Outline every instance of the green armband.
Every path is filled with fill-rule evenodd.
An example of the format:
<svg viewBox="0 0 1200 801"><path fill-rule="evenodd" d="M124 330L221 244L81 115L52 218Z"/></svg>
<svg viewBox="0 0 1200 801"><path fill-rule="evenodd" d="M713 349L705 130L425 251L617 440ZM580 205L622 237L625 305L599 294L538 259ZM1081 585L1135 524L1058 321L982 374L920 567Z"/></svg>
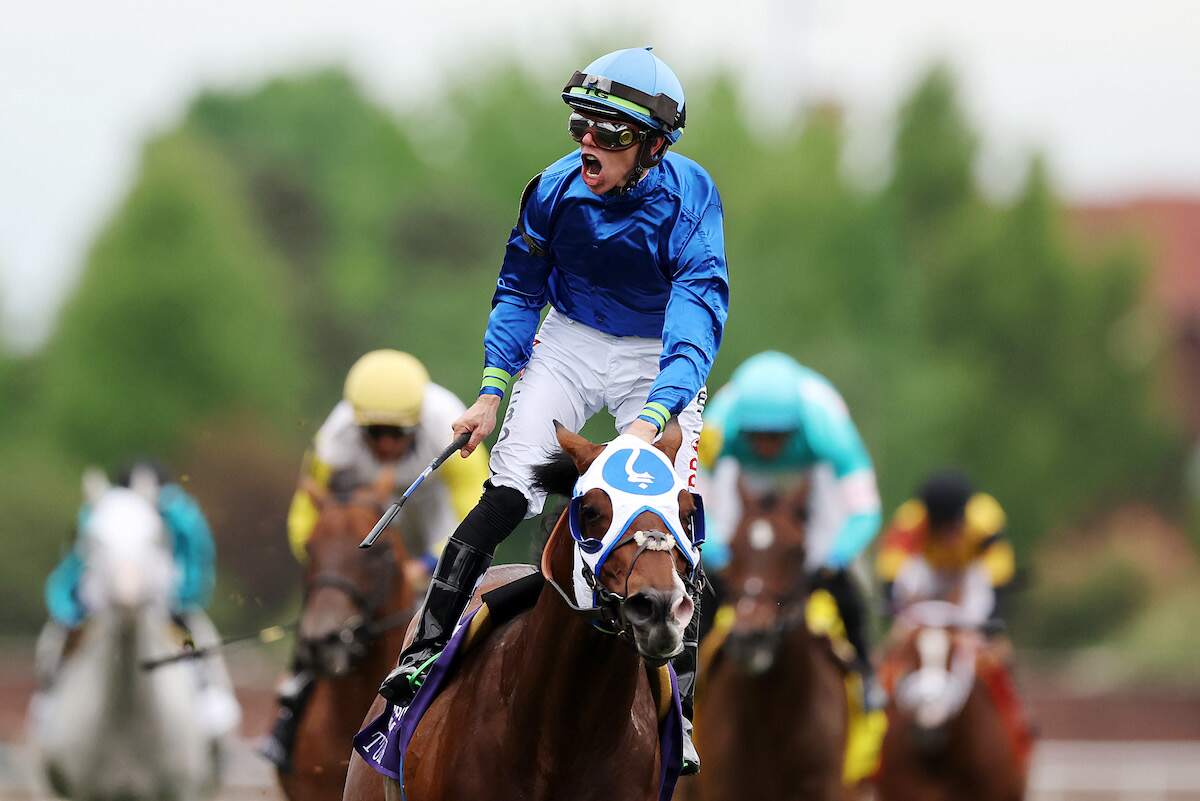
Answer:
<svg viewBox="0 0 1200 801"><path fill-rule="evenodd" d="M505 395L512 381L512 375L502 369L491 367L487 367L484 371L480 390L480 394L493 394L502 397Z"/></svg>
<svg viewBox="0 0 1200 801"><path fill-rule="evenodd" d="M662 404L654 402L650 402L645 405L638 417L656 425L659 431L662 431L671 415L670 410Z"/></svg>

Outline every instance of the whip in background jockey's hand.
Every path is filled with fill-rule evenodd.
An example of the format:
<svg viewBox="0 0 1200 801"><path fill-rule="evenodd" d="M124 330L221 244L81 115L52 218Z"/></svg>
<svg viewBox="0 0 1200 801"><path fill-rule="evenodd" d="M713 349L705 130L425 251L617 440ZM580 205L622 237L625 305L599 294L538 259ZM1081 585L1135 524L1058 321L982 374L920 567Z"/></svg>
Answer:
<svg viewBox="0 0 1200 801"><path fill-rule="evenodd" d="M482 394L451 426L454 435L458 435L469 432L471 436L466 445L460 451L461 458L467 458L488 435L495 429L497 413L501 399L498 395Z"/></svg>

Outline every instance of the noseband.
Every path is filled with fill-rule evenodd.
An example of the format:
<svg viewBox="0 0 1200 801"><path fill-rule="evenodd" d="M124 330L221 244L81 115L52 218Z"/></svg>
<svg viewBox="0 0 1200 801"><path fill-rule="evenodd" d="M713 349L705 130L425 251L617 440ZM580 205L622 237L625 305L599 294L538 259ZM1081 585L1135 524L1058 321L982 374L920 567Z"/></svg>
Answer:
<svg viewBox="0 0 1200 801"><path fill-rule="evenodd" d="M544 570L546 580L558 593L569 608L587 617L595 629L603 633L614 636L636 647L633 631L624 613L624 607L629 597L628 584L639 560L648 551L672 551L674 544L673 538L667 533L659 531L636 531L626 535L611 549L611 553L629 544L635 544L637 549L626 573L622 592L618 593L611 590L598 579L586 563L582 565L581 574L584 581L597 598L597 608L582 607L574 602L553 576L551 570ZM687 592L692 595L699 592L704 586L703 570L698 567L693 577L679 576Z"/></svg>

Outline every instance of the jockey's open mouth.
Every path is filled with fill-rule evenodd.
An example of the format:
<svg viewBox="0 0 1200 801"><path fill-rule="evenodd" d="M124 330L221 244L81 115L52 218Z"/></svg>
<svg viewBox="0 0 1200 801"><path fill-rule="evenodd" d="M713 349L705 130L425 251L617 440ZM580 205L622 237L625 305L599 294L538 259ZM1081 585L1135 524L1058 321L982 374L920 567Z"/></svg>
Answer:
<svg viewBox="0 0 1200 801"><path fill-rule="evenodd" d="M593 187L600 185L602 182L602 176L604 169L604 164L597 152L587 152L587 149L581 150L582 172L582 177L586 185Z"/></svg>

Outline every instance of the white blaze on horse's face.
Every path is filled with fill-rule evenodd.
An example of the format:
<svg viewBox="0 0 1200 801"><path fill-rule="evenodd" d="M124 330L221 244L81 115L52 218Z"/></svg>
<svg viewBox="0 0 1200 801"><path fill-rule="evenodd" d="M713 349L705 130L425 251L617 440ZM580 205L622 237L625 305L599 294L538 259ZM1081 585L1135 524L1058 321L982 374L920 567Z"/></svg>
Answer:
<svg viewBox="0 0 1200 801"><path fill-rule="evenodd" d="M763 517L754 521L751 525L748 534L750 544L753 549L761 551L770 549L774 543L775 539L775 532L770 522Z"/></svg>
<svg viewBox="0 0 1200 801"><path fill-rule="evenodd" d="M973 664L966 655L951 660L954 639L951 630L941 627L925 627L918 630L915 641L920 667L901 681L897 697L898 703L913 714L916 724L925 729L934 729L943 725L960 711L970 692L974 678Z"/></svg>
<svg viewBox="0 0 1200 801"><path fill-rule="evenodd" d="M124 488L112 488L92 504L83 532L83 544L86 567L80 590L84 604L94 611L109 607L132 608L155 601L166 602L173 584L174 565L168 550L163 523L158 511L143 495Z"/></svg>

